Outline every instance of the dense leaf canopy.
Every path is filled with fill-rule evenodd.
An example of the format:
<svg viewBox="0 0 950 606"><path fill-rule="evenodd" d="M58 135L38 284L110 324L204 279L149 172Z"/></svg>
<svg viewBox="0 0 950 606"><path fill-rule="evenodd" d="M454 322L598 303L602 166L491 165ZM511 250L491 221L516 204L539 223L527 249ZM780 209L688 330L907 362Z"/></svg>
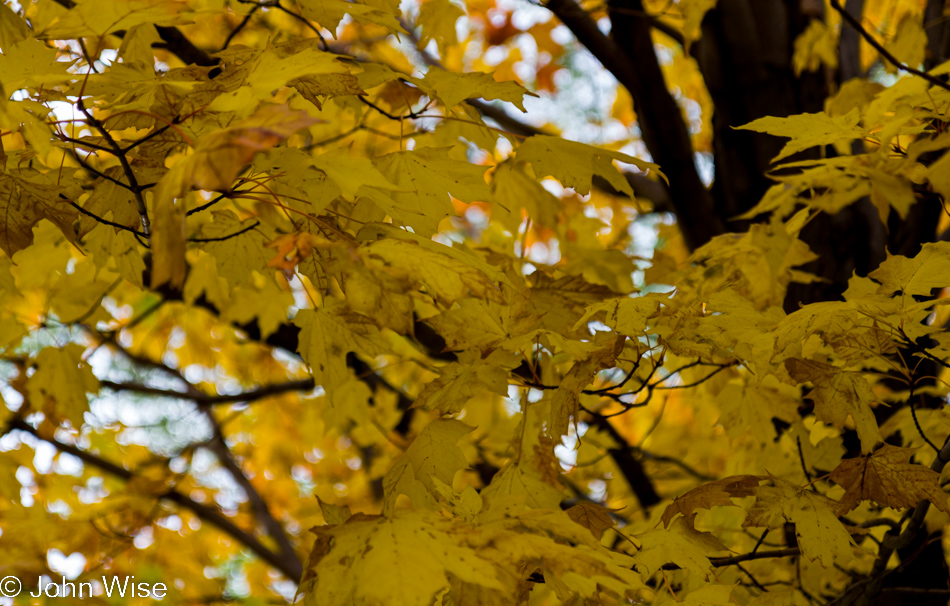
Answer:
<svg viewBox="0 0 950 606"><path fill-rule="evenodd" d="M950 1L609 0L470 0L7 0L0 12L0 575L19 578L25 592L59 579L93 583L97 601L113 576L165 587L137 602L341 605L618 604L946 604L950 535L948 516L950 301Z"/></svg>

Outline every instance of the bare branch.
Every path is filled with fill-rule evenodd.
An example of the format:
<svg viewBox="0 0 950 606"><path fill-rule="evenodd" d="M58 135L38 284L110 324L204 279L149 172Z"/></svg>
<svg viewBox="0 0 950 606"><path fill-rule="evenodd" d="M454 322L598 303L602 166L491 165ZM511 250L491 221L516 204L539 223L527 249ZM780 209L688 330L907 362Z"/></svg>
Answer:
<svg viewBox="0 0 950 606"><path fill-rule="evenodd" d="M950 84L937 77L907 65L903 63L898 59L870 34L863 26L858 19L849 12L844 9L839 0L830 0L831 5L842 17L852 27L859 32L864 39L886 60L900 70L915 75L928 81L933 85L944 89L950 92Z"/></svg>
<svg viewBox="0 0 950 606"><path fill-rule="evenodd" d="M714 567L719 567L726 566L752 560L793 556L799 555L801 552L799 547L765 551L752 552L735 556L719 558L710 558L710 561Z"/></svg>
<svg viewBox="0 0 950 606"><path fill-rule="evenodd" d="M259 221L255 221L253 224L236 232L235 233L220 237L208 238L188 238L188 242L212 242L225 241L241 235L261 225Z"/></svg>
<svg viewBox="0 0 950 606"><path fill-rule="evenodd" d="M288 569L288 575L292 578L302 578L303 566L301 561L289 540L283 528L273 515L263 498L250 481L233 456L228 446L219 422L210 408L205 408L203 412L212 427L213 437L206 446L212 451L242 489L250 502L261 525L266 529L267 533L276 543L280 551L280 558L286 565Z"/></svg>
<svg viewBox="0 0 950 606"><path fill-rule="evenodd" d="M258 539L248 532L240 528L216 509L197 502L174 489L170 489L158 497L167 500L192 511L200 519L212 525L239 542L265 561L296 583L300 582L301 570L295 569L293 563L265 547ZM127 481L135 479L135 474L131 471L89 452L51 437L42 435L33 427L21 419L12 419L7 428L20 430L54 446L60 451L70 454L86 463L120 479Z"/></svg>
<svg viewBox="0 0 950 606"><path fill-rule="evenodd" d="M682 112L669 91L657 59L650 34L651 20L630 13L644 10L639 0L618 0L610 5L613 39L606 37L585 10L573 0L549 0L545 6L561 19L576 37L631 94L644 141L653 159L669 178L670 198L686 242L691 249L696 249L714 236L727 232L722 219L715 211L713 197L699 176L689 134Z"/></svg>
<svg viewBox="0 0 950 606"><path fill-rule="evenodd" d="M129 391L149 395L189 400L201 406L210 406L237 403L250 403L274 395L296 391L309 391L315 387L312 377L273 385L265 386L237 394L211 395L200 393L185 393L177 391L152 387L137 383L120 383L109 381L100 381L101 386L116 391Z"/></svg>

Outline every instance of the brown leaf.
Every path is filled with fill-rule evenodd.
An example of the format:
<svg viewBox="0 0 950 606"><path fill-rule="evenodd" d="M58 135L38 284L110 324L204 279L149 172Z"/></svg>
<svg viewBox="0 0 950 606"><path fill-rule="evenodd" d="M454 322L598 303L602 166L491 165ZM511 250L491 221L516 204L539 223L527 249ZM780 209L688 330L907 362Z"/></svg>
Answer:
<svg viewBox="0 0 950 606"><path fill-rule="evenodd" d="M592 533L595 538L599 539L603 536L604 531L614 526L614 522L609 513L616 510L610 509L596 503L583 502L573 506L566 510L567 515L575 522L588 529Z"/></svg>
<svg viewBox="0 0 950 606"><path fill-rule="evenodd" d="M668 527L671 520L678 514L688 517L697 509L708 509L715 506L735 506L730 498L752 496L754 489L765 476L745 475L738 475L725 478L707 483L691 490L677 498L667 507L662 516L663 525Z"/></svg>
<svg viewBox="0 0 950 606"><path fill-rule="evenodd" d="M923 465L910 463L910 456L920 448L903 448L886 445L866 456L843 460L830 475L830 479L847 489L840 501L838 516L851 511L863 500L870 500L882 505L898 509L914 507L922 500L927 500L943 512L950 513L947 496L939 484L940 474Z"/></svg>

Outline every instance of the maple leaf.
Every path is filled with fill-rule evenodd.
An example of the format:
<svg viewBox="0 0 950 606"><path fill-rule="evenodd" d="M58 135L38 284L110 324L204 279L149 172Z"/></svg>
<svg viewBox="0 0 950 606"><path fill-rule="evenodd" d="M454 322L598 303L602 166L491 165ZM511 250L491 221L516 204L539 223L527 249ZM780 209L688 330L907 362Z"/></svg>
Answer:
<svg viewBox="0 0 950 606"><path fill-rule="evenodd" d="M524 142L517 150L517 157L519 161L531 163L537 176L554 176L566 187L574 188L579 194L586 195L590 190L592 179L595 174L604 178L619 191L633 198L633 191L621 172L613 165L613 160L635 165L642 171L659 170L656 165L619 152L612 152L584 144L546 135L535 135Z"/></svg>
<svg viewBox="0 0 950 606"><path fill-rule="evenodd" d="M430 67L424 78L414 80L425 90L431 90L438 98L442 100L446 108L452 108L468 98L478 97L490 100L497 99L510 101L523 112L526 112L522 99L524 95L537 96L515 82L497 82L491 73L456 73L447 71L438 67Z"/></svg>
<svg viewBox="0 0 950 606"><path fill-rule="evenodd" d="M696 509L709 509L716 506L737 506L731 499L754 495L754 490L766 476L743 475L729 477L705 483L677 497L664 511L661 518L665 526L669 527L670 522L679 514L685 517L693 516Z"/></svg>
<svg viewBox="0 0 950 606"><path fill-rule="evenodd" d="M521 358L503 350L496 350L485 359L463 364L452 363L440 369L440 376L435 380L427 384L416 400L414 406L429 409L437 409L444 413L458 413L471 398L486 390L506 397L508 392L508 372L521 364Z"/></svg>
<svg viewBox="0 0 950 606"><path fill-rule="evenodd" d="M591 383L597 372L612 365L618 354L622 351L626 339L621 336L617 336L586 358L575 363L559 385L552 398L551 411L551 431L553 436L560 437L568 433L571 418L577 419L579 408L579 399L581 390Z"/></svg>
<svg viewBox="0 0 950 606"><path fill-rule="evenodd" d="M200 233L201 238L210 240L201 244L201 248L215 258L219 275L227 280L232 287L247 283L252 280L254 270L263 273L269 262L264 249L268 239L260 229L253 229L261 223L253 218L241 219L232 211L212 211L213 221L202 226Z"/></svg>
<svg viewBox="0 0 950 606"><path fill-rule="evenodd" d="M815 401L815 414L821 420L842 428L849 417L853 420L859 437L863 451L867 452L877 443L881 441L880 431L870 405L876 400L868 382L860 373L842 370L830 365L818 362L793 358L785 361L785 365L791 377L799 382L810 381L815 385L809 396Z"/></svg>
<svg viewBox="0 0 950 606"><path fill-rule="evenodd" d="M950 243L946 242L925 243L920 252L912 258L892 254L875 270L867 276L880 283L879 293L890 295L899 292L906 296L920 295L929 296L934 289L944 288L950 281Z"/></svg>
<svg viewBox="0 0 950 606"><path fill-rule="evenodd" d="M635 536L641 542L641 547L633 559L646 577L650 576L667 564L673 564L702 576L706 576L711 569L711 564L707 556L729 550L711 533L697 531L694 526L696 513L689 516L675 519L669 528L654 529Z"/></svg>
<svg viewBox="0 0 950 606"><path fill-rule="evenodd" d="M41 31L37 37L49 39L65 39L98 36L121 30L126 30L140 24L169 25L187 23L190 19L182 4L171 0L117 0L104 4L93 1L85 0L64 13Z"/></svg>
<svg viewBox="0 0 950 606"><path fill-rule="evenodd" d="M849 459L845 459L831 472L830 479L847 490L839 501L838 514L842 515L854 510L862 500L870 500L880 505L900 509L915 507L919 502L927 500L940 510L949 513L948 497L940 485L940 474L923 465L910 463L910 458L919 448L903 448L886 444L868 455Z"/></svg>
<svg viewBox="0 0 950 606"><path fill-rule="evenodd" d="M386 495L383 508L384 513L392 515L398 494L408 494L416 507L423 507L435 492L434 479L451 486L456 472L468 465L462 452L456 445L463 436L471 432L473 428L460 421L452 419L439 419L427 425L387 474L383 481L384 490Z"/></svg>
<svg viewBox="0 0 950 606"><path fill-rule="evenodd" d="M35 362L37 369L26 384L33 405L44 409L56 416L69 420L74 428L83 426L83 415L88 409L87 392L93 393L98 392L99 382L92 373L90 366L82 358L84 348L76 344L69 344L62 348L44 348L37 356Z"/></svg>
<svg viewBox="0 0 950 606"><path fill-rule="evenodd" d="M803 555L810 560L818 560L824 568L831 568L836 560L846 560L852 557L851 538L844 526L837 518L839 503L805 488L801 488L781 478L770 477L772 485L763 485L752 489L756 499L748 511L742 527L764 527L772 529L782 527L786 522L795 524L795 533Z"/></svg>
<svg viewBox="0 0 950 606"><path fill-rule="evenodd" d="M444 218L455 214L448 194L465 202L490 201L492 197L491 191L485 179L485 168L450 158L446 148L423 148L412 153L396 152L378 158L375 162L380 172L392 183L397 184L400 189L389 193L371 191L367 194L384 211L424 236L430 236L438 231L438 224Z"/></svg>
<svg viewBox="0 0 950 606"><path fill-rule="evenodd" d="M68 204L67 200L58 196L64 190L44 175L31 171L14 170L9 172L0 173L0 248L10 256L33 243L33 228L41 219L47 219L54 223L70 239L74 238L71 224L78 217L78 212Z"/></svg>
<svg viewBox="0 0 950 606"><path fill-rule="evenodd" d="M380 261L388 267L404 271L410 277L424 285L429 295L444 305L450 305L459 299L470 296L504 302L501 292L488 276L479 269L443 253L446 247L434 250L421 247L415 243L394 239L382 239L363 246L360 251L374 261Z"/></svg>
<svg viewBox="0 0 950 606"><path fill-rule="evenodd" d="M344 357L349 351L371 356L383 351L385 347L376 337L378 330L361 319L348 314L345 304L335 299L327 299L323 307L313 310L301 310L294 319L294 324L300 327L299 351L310 366L316 382L329 391L346 382L350 375Z"/></svg>
<svg viewBox="0 0 950 606"><path fill-rule="evenodd" d="M831 118L823 112L812 114L801 114L785 118L771 116L760 118L737 129L750 130L790 138L790 140L772 162L777 162L791 155L818 145L829 145L862 137L864 131L858 126L861 117L860 112L854 110L846 115Z"/></svg>
<svg viewBox="0 0 950 606"><path fill-rule="evenodd" d="M503 589L491 562L485 559L472 547L464 544L446 530L444 523L434 523L424 514L403 514L395 518L357 514L348 518L342 526L318 527L312 530L318 536L307 566L316 573L312 577L304 579L303 591L306 605L357 603L391 603L409 606L429 606L437 594L449 586L448 574L467 582L493 589Z"/></svg>
<svg viewBox="0 0 950 606"><path fill-rule="evenodd" d="M606 530L613 527L616 524L609 514L617 510L612 510L596 503L589 503L583 502L568 508L565 512L572 520L590 530L592 534L595 538L600 539Z"/></svg>
<svg viewBox="0 0 950 606"><path fill-rule="evenodd" d="M194 147L194 153L178 163L166 178L172 180L179 188L179 195L191 187L214 191L230 191L232 183L241 170L249 163L255 154L268 149L300 130L318 122L303 112L290 110L286 105L267 105L245 119L225 129L214 131L198 140Z"/></svg>

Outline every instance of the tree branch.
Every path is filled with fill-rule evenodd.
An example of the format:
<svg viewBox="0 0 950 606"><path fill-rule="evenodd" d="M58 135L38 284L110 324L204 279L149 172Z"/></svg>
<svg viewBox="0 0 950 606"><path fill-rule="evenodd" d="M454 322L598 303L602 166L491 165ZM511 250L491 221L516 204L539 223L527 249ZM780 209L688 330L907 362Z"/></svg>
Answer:
<svg viewBox="0 0 950 606"><path fill-rule="evenodd" d="M778 558L782 557L795 556L801 553L800 548L796 547L766 551L752 552L735 556L719 558L708 558L714 567L718 567L727 566L753 560L771 558Z"/></svg>
<svg viewBox="0 0 950 606"><path fill-rule="evenodd" d="M104 219L80 206L62 194L58 194L60 198L65 200L82 214L88 216L98 222L98 223L114 227L121 230L127 231L139 236L144 236L145 234L139 231L121 224Z"/></svg>
<svg viewBox="0 0 950 606"><path fill-rule="evenodd" d="M250 403L274 395L296 391L311 391L315 386L312 377L283 383L260 387L249 391L236 394L212 395L201 393L185 393L177 391L152 387L137 383L121 383L101 380L100 385L114 391L129 391L149 395L189 400L200 406L210 406L237 403Z"/></svg>
<svg viewBox="0 0 950 606"><path fill-rule="evenodd" d="M214 526L240 543L296 583L300 583L301 571L294 568L293 563L265 547L256 537L240 528L216 509L197 502L180 492L170 489L158 497L170 501L191 511L200 519ZM89 452L51 437L43 436L33 427L21 419L13 418L7 428L20 430L52 445L62 452L67 453L98 469L125 481L132 481L136 476L133 472Z"/></svg>
<svg viewBox="0 0 950 606"><path fill-rule="evenodd" d="M225 467L245 493L261 525L265 528L267 533L277 544L280 551L279 557L285 564L288 569L288 575L292 578L302 578L303 570L302 562L290 542L284 529L271 512L266 502L250 481L234 458L228 446L219 422L210 408L204 408L203 412L210 424L213 432L213 437L206 446L215 453L221 464Z"/></svg>
<svg viewBox="0 0 950 606"><path fill-rule="evenodd" d="M145 188L139 185L136 176L129 163L125 152L100 121L93 116L86 108L81 96L77 98L76 106L85 117L88 124L101 134L112 149L112 153L116 156L129 183L128 187L135 198L137 205L143 232L146 239L150 238L151 230L150 221L144 197L142 192Z"/></svg>
<svg viewBox="0 0 950 606"><path fill-rule="evenodd" d="M255 221L254 223L234 233L222 237L204 238L188 238L188 242L215 242L228 240L241 235L259 226L261 222Z"/></svg>
<svg viewBox="0 0 950 606"><path fill-rule="evenodd" d="M878 51L883 58L900 70L915 75L928 81L933 85L944 89L950 92L950 84L937 77L907 65L903 63L898 59L873 37L854 16L841 5L839 0L830 0L831 5L842 17L853 28L874 48Z"/></svg>
<svg viewBox="0 0 950 606"><path fill-rule="evenodd" d="M617 0L609 5L614 39L605 36L590 16L573 0L549 0L546 5L572 32L575 36L631 94L644 141L653 159L670 179L670 200L687 244L692 250L697 248L715 236L727 232L722 219L715 213L712 195L699 177L689 133L681 111L668 89L652 45L650 19L636 15L644 12L640 0Z"/></svg>

